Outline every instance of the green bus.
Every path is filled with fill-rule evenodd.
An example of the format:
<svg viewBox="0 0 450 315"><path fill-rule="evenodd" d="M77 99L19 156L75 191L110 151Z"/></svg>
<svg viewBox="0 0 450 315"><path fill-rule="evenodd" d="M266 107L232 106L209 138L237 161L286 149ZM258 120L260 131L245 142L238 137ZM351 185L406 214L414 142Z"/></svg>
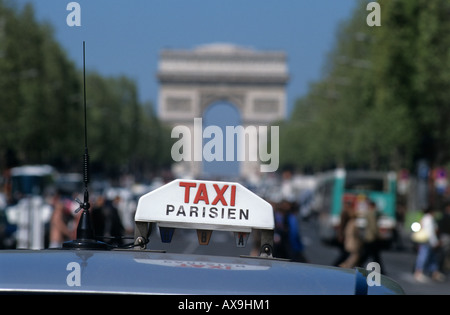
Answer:
<svg viewBox="0 0 450 315"><path fill-rule="evenodd" d="M378 236L381 241L391 241L396 224L396 205L397 181L395 172L361 171L347 171L343 169L339 169L317 175L316 201L316 209L319 215L319 233L322 240L328 243L336 244L337 238L337 233L339 226L344 200L350 200L357 209L358 216L357 223L359 227L363 230L366 224L364 213L367 209L367 203L370 199L376 204L378 212Z"/></svg>

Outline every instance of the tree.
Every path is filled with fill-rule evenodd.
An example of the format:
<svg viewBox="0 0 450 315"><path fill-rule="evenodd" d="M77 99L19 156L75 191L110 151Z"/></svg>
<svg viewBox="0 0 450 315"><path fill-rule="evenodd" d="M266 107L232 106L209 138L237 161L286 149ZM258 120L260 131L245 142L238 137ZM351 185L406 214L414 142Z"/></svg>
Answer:
<svg viewBox="0 0 450 315"><path fill-rule="evenodd" d="M450 2L441 0L429 1L417 0L415 13L417 13L416 19L417 31L415 35L414 57L415 73L413 86L418 96L412 113L417 119L417 124L421 146L418 153L422 157L426 158L433 164L441 164L448 163L450 156L448 149L450 142L450 127L449 123L450 117L450 93L449 89L450 79L450 56L447 51L450 44L450 22L448 18L450 11Z"/></svg>
<svg viewBox="0 0 450 315"><path fill-rule="evenodd" d="M379 1L381 9L381 27L371 27L366 24L366 2L362 0L351 18L340 26L335 47L329 54L323 78L311 85L309 93L298 102L291 118L287 123L290 137L295 131L300 139L295 139L302 147L283 145L289 152L287 156L304 156L296 161L300 167L309 163L317 167L327 167L331 165L359 168L385 169L412 168L416 159L425 158L432 164L444 164L450 160L450 152L446 149L450 144L450 106L450 93L448 87L450 83L450 56L447 51L450 44L450 22L448 18L450 3L444 0L408 0L386 1ZM305 115L313 118L307 122L301 119ZM292 141L287 138L280 141Z"/></svg>
<svg viewBox="0 0 450 315"><path fill-rule="evenodd" d="M51 164L61 171L80 171L82 157L84 150L84 131L82 73L67 56L54 37L52 27L45 23L38 23L34 16L33 8L29 3L19 9L0 0L0 133L0 159L2 168L7 168L21 164ZM109 176L117 176L123 173L130 173L144 176L170 164L170 134L166 127L162 125L151 110L152 104L141 104L137 97L138 93L135 82L124 76L116 77L104 77L96 73L89 73L87 77L88 142L92 171Z"/></svg>
<svg viewBox="0 0 450 315"><path fill-rule="evenodd" d="M54 39L51 25L37 23L34 17L34 11L30 4L25 5L22 11L18 12L0 3L0 18L2 26L1 38L2 56L0 63L1 72L0 79L0 127L3 132L0 142L0 150L3 157L7 153L16 156L17 163L51 163L55 166L63 168L70 167L77 155L76 149L79 145L75 131L81 128L81 120L74 119L81 109L79 100L80 88L78 72ZM12 166L7 162L5 166Z"/></svg>
<svg viewBox="0 0 450 315"><path fill-rule="evenodd" d="M153 106L149 103L144 106L137 101L137 89L135 83L126 77L113 77L105 78L96 73L89 73L87 77L87 102L89 114L89 148L94 170L116 176L122 173L131 173L137 175L148 174L154 172L159 168L169 165L171 161L169 144L170 134L159 121L152 111Z"/></svg>

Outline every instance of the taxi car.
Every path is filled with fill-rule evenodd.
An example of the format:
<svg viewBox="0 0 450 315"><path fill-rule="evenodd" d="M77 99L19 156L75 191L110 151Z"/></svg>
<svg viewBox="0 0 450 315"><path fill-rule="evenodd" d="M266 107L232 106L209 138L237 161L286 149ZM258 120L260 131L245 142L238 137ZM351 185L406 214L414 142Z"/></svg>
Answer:
<svg viewBox="0 0 450 315"><path fill-rule="evenodd" d="M91 238L89 216L86 210L82 212L78 229L77 239L63 244L62 248L39 250L6 250L0 252L0 293L128 294L261 295L331 294L404 294L403 290L395 281L381 274L374 275L363 269L347 269L294 262L273 257L274 213L270 204L238 183L177 179L141 197L138 203L135 216L135 233L133 242L126 248L114 247ZM261 234L260 255L256 257L245 256L233 257L169 253L159 250L152 250L152 245L149 241L152 231L159 230L162 242L170 242L175 229L197 229L199 243L207 245L214 230L235 232L236 246L246 246L249 234L259 230ZM256 307L265 307L263 303Z"/></svg>

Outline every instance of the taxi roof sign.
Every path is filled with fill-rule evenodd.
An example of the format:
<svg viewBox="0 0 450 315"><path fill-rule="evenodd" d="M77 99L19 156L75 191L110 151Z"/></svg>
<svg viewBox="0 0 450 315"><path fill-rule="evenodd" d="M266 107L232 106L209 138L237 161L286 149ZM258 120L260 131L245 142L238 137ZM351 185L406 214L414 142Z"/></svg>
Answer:
<svg viewBox="0 0 450 315"><path fill-rule="evenodd" d="M183 228L209 230L218 230L238 232L249 232L253 229L264 230L274 230L273 208L270 204L243 186L240 183L197 180L185 180L177 179L143 196L139 200L135 216L135 222L156 222L160 227Z"/></svg>

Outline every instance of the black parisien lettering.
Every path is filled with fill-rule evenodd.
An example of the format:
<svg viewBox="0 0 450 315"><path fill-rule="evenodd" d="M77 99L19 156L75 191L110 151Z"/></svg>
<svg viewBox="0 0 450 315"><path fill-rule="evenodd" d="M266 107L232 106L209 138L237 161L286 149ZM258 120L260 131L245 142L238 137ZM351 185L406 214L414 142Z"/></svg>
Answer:
<svg viewBox="0 0 450 315"><path fill-rule="evenodd" d="M250 214L249 209L235 208L227 208L223 207L219 209L220 208L214 207L208 207L202 206L201 210L196 206L191 206L185 209L183 205L176 206L171 204L167 204L165 212L166 216L176 216L198 218L206 218L217 219L240 220L249 220Z"/></svg>

